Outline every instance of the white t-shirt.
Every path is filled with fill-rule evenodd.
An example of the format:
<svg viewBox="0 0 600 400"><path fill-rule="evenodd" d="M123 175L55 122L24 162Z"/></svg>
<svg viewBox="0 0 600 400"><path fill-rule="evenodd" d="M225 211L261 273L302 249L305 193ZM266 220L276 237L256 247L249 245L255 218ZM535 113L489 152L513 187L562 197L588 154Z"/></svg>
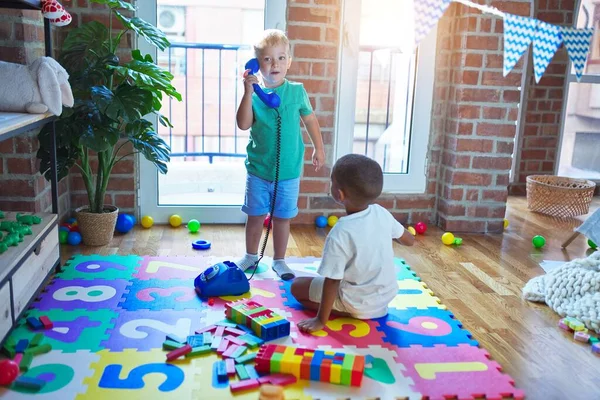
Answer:
<svg viewBox="0 0 600 400"><path fill-rule="evenodd" d="M326 239L322 260L318 272L321 276L332 279L341 280L339 295L344 304L349 306L352 315L357 318L364 319L378 318L387 315L387 306L396 295L398 291L394 261L392 239L401 237L405 228L385 209L378 205L370 205L366 210L340 218Z"/></svg>

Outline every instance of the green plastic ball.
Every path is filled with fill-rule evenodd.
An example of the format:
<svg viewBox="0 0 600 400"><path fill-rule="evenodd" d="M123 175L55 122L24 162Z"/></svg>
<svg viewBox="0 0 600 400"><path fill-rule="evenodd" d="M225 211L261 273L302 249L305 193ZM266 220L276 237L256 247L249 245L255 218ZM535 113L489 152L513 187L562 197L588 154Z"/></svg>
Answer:
<svg viewBox="0 0 600 400"><path fill-rule="evenodd" d="M546 241L544 237L539 235L533 236L532 243L535 248L541 248L545 245Z"/></svg>
<svg viewBox="0 0 600 400"><path fill-rule="evenodd" d="M59 242L62 244L66 244L69 232L64 230L60 230L59 233Z"/></svg>
<svg viewBox="0 0 600 400"><path fill-rule="evenodd" d="M193 219L189 221L187 225L188 226L188 230L192 233L197 233L200 228L200 223L198 220L194 219Z"/></svg>
<svg viewBox="0 0 600 400"><path fill-rule="evenodd" d="M589 238L587 242L589 247L595 250L598 246L591 240Z"/></svg>

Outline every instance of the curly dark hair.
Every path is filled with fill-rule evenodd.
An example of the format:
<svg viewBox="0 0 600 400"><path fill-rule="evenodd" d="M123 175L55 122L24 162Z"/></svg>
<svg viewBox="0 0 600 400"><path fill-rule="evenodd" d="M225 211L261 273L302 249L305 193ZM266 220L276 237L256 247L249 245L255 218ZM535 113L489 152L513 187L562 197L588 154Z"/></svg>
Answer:
<svg viewBox="0 0 600 400"><path fill-rule="evenodd" d="M371 158L357 154L349 154L338 159L333 168L332 173L332 178L353 204L370 204L381 194L383 186L383 173L379 164Z"/></svg>

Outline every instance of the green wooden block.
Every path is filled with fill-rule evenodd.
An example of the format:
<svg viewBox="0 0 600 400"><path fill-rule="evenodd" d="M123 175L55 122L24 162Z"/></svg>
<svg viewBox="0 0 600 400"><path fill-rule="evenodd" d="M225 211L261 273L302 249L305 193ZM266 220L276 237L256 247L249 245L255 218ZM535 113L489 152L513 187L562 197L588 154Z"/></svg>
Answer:
<svg viewBox="0 0 600 400"><path fill-rule="evenodd" d="M213 339L213 337L211 333L209 332L204 332L203 335L203 342L205 345L209 345L212 343Z"/></svg>
<svg viewBox="0 0 600 400"><path fill-rule="evenodd" d="M353 354L346 354L343 361L342 365L341 374L340 384L350 386L351 384L352 368L354 363L355 357Z"/></svg>
<svg viewBox="0 0 600 400"><path fill-rule="evenodd" d="M39 333L35 335L30 342L29 347L34 347L39 345L43 339L44 335L40 333Z"/></svg>
<svg viewBox="0 0 600 400"><path fill-rule="evenodd" d="M13 359L15 356L16 352L14 346L12 346L4 345L3 349L2 349L5 354L10 358Z"/></svg>
<svg viewBox="0 0 600 400"><path fill-rule="evenodd" d="M196 357L197 356L205 354L211 352L211 347L208 345L204 345L204 346L193 348L191 352L185 355L186 358Z"/></svg>
<svg viewBox="0 0 600 400"><path fill-rule="evenodd" d="M167 341L163 342L163 349L168 350L166 349L172 350L180 348L184 346L184 344L180 343L170 340L165 340Z"/></svg>
<svg viewBox="0 0 600 400"><path fill-rule="evenodd" d="M283 358L283 354L281 353L275 353L271 356L270 365L270 372L273 373L279 373L281 370L281 363Z"/></svg>
<svg viewBox="0 0 600 400"><path fill-rule="evenodd" d="M251 316L257 313L267 310L267 308L263 306L250 310L248 313L248 316ZM257 318L260 318L264 316L261 316Z"/></svg>
<svg viewBox="0 0 600 400"><path fill-rule="evenodd" d="M237 364L235 367L237 374L240 380L250 379L249 378L249 376L244 364Z"/></svg>
<svg viewBox="0 0 600 400"><path fill-rule="evenodd" d="M49 344L44 344L39 346L33 347L29 347L29 348L25 350L25 354L36 355L38 355L50 352L52 350L52 346Z"/></svg>
<svg viewBox="0 0 600 400"><path fill-rule="evenodd" d="M245 363L249 361L252 361L256 358L257 354L258 353L250 353L243 356L236 358L235 359L236 364L241 364Z"/></svg>
<svg viewBox="0 0 600 400"><path fill-rule="evenodd" d="M33 356L34 355L25 353L22 358L19 367L19 369L24 372L28 371L32 362L33 358Z"/></svg>
<svg viewBox="0 0 600 400"><path fill-rule="evenodd" d="M224 326L234 328L237 326L236 324L226 320L225 320L218 322L213 325Z"/></svg>
<svg viewBox="0 0 600 400"><path fill-rule="evenodd" d="M596 337L592 336L591 335L589 340L591 344L598 343L600 342L600 339Z"/></svg>

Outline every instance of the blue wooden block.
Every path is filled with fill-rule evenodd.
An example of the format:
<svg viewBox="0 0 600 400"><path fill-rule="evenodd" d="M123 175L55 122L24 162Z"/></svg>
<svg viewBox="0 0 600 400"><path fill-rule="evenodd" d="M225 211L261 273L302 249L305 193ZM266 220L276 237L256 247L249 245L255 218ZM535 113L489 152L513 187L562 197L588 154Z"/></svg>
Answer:
<svg viewBox="0 0 600 400"><path fill-rule="evenodd" d="M189 335L187 339L187 344L188 344L193 348L200 347L204 345L204 342L203 335Z"/></svg>
<svg viewBox="0 0 600 400"><path fill-rule="evenodd" d="M38 318L34 317L28 317L26 321L30 326L32 329L37 330L44 328L44 326Z"/></svg>
<svg viewBox="0 0 600 400"><path fill-rule="evenodd" d="M168 340L171 340L175 342L182 343L186 344L186 339L183 338L174 334L170 334L166 336L167 341ZM193 345L192 347L194 347Z"/></svg>
<svg viewBox="0 0 600 400"><path fill-rule="evenodd" d="M225 361L221 361L217 363L217 372L218 380L219 382L223 382L228 380L228 378Z"/></svg>
<svg viewBox="0 0 600 400"><path fill-rule="evenodd" d="M15 347L15 352L18 353L24 353L28 346L29 345L29 341L26 339L20 339Z"/></svg>
<svg viewBox="0 0 600 400"><path fill-rule="evenodd" d="M15 385L21 387L30 389L39 390L44 386L46 382L44 380L33 378L28 377L21 375L14 382Z"/></svg>
<svg viewBox="0 0 600 400"><path fill-rule="evenodd" d="M246 364L245 367L246 370L250 379L259 379L260 377L255 369L254 365Z"/></svg>

